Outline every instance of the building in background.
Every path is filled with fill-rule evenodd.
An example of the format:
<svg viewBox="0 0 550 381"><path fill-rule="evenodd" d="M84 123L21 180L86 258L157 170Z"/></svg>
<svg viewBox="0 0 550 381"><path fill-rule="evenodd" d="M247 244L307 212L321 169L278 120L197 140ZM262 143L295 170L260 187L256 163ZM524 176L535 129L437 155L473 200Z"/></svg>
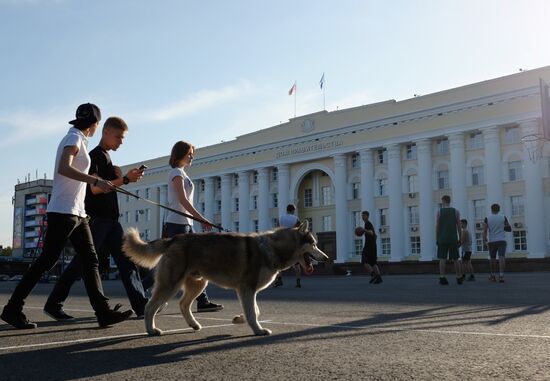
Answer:
<svg viewBox="0 0 550 381"><path fill-rule="evenodd" d="M53 180L43 179L39 179L15 185L14 203L13 236L13 251L12 256L15 258L27 258L31 260L39 253L42 247L44 233L47 226L46 215L47 204L51 195Z"/></svg>

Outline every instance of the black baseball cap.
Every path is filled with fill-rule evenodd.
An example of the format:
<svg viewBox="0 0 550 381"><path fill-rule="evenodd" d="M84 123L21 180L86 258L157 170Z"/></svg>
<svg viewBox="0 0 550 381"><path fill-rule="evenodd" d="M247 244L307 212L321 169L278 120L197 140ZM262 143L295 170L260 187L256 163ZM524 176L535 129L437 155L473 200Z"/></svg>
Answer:
<svg viewBox="0 0 550 381"><path fill-rule="evenodd" d="M99 107L93 104L89 103L85 103L78 106L75 116L77 118L69 122L69 124L76 125L83 125L87 124L90 125L100 121L101 119L101 113Z"/></svg>

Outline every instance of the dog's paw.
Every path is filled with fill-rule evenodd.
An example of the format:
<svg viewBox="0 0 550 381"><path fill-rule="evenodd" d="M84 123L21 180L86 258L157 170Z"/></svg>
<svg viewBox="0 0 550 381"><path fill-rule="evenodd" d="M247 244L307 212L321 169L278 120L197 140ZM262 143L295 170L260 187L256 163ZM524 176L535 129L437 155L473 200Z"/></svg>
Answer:
<svg viewBox="0 0 550 381"><path fill-rule="evenodd" d="M271 335L272 331L266 328L261 328L261 329L254 332L256 336L257 335L260 336L264 336Z"/></svg>
<svg viewBox="0 0 550 381"><path fill-rule="evenodd" d="M147 332L150 336L158 336L162 335L163 331L157 328L153 328Z"/></svg>
<svg viewBox="0 0 550 381"><path fill-rule="evenodd" d="M243 324L245 323L245 319L243 314L242 314L234 317L232 321L233 324Z"/></svg>

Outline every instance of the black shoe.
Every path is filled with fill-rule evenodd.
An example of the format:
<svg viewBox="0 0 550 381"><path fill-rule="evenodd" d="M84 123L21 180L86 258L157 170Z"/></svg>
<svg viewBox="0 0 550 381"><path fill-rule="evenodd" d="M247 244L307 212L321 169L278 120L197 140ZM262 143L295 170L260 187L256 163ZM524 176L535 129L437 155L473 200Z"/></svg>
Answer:
<svg viewBox="0 0 550 381"><path fill-rule="evenodd" d="M213 312L218 311L223 309L224 307L223 305L210 302L208 302L204 304L198 304L197 307L197 312Z"/></svg>
<svg viewBox="0 0 550 381"><path fill-rule="evenodd" d="M34 323L29 321L26 317L22 310L16 309L11 308L6 305L3 310L2 315L1 313L0 318L17 329L33 329L38 326Z"/></svg>
<svg viewBox="0 0 550 381"><path fill-rule="evenodd" d="M128 319L134 312L132 309L121 312L117 309L113 309L108 311L109 312L98 314L97 312L96 314L99 326L103 328L116 324Z"/></svg>
<svg viewBox="0 0 550 381"><path fill-rule="evenodd" d="M464 284L463 283L463 277L459 277L457 278L456 279L458 285Z"/></svg>
<svg viewBox="0 0 550 381"><path fill-rule="evenodd" d="M65 312L62 308L55 308L51 306L45 305L43 311L45 314L57 321L65 321L74 319L74 317L67 314Z"/></svg>
<svg viewBox="0 0 550 381"><path fill-rule="evenodd" d="M380 275L377 275L374 279L372 283L375 284L379 284L383 282L383 281Z"/></svg>
<svg viewBox="0 0 550 381"><path fill-rule="evenodd" d="M449 284L447 279L444 277L440 277L439 280L439 284L442 285L447 285Z"/></svg>

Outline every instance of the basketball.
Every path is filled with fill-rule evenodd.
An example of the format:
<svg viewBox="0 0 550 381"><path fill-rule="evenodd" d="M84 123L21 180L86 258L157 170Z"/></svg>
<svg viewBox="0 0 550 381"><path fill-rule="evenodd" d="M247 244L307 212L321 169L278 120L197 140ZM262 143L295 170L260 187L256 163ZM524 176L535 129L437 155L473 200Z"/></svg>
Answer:
<svg viewBox="0 0 550 381"><path fill-rule="evenodd" d="M355 230L355 235L358 236L362 236L364 233L364 229L361 227L356 227Z"/></svg>

